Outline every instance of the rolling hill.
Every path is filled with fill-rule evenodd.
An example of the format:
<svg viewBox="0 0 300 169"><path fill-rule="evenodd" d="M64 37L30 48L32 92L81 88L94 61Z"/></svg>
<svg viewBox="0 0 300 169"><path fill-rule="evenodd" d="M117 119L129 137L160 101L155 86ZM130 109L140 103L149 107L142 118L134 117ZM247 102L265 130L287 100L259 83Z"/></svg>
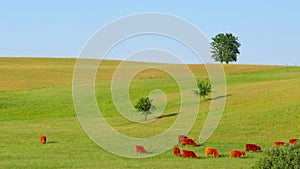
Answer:
<svg viewBox="0 0 300 169"><path fill-rule="evenodd" d="M238 65L223 65L226 74L227 88L226 105L221 122L211 138L203 145L197 148L187 147L195 151L200 158L199 160L179 158L173 155L171 150L158 156L143 159L131 159L117 156L106 151L97 146L83 131L77 119L72 97L72 77L76 59L36 58L0 58L0 168L150 168L250 168L260 158L262 153L248 153L244 159L229 159L229 151L233 149L245 149L245 143L256 143L266 149L273 146L273 141L287 141L291 138L300 138L299 130L300 126L300 67L284 66ZM120 132L129 136L138 137L149 137L162 132L176 120L176 115L164 118L160 118L147 124L130 122L119 114L114 106L110 91L111 81L114 72L120 61L102 61L97 73L95 89L98 106L103 111L107 122ZM173 114L180 111L180 91L175 81L168 73L155 69L149 69L137 74L132 81L130 87L130 100L134 103L139 97L146 96L153 90L158 88L162 90L168 100L164 115ZM188 136L197 140L208 111L210 101L201 99L201 106L197 120ZM188 65L197 78L207 78L207 73L203 65ZM220 159L205 158L205 150L207 146L216 147L221 155ZM39 135L46 135L48 143L44 145L39 144Z"/></svg>

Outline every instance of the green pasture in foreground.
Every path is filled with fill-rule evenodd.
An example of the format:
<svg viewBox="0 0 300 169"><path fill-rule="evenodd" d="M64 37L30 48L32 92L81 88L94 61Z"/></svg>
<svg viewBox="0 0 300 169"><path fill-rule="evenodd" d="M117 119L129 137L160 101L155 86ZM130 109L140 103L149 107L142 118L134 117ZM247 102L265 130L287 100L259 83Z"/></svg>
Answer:
<svg viewBox="0 0 300 169"><path fill-rule="evenodd" d="M197 148L189 147L201 158L197 160L180 158L173 155L171 150L156 157L136 159L123 158L105 151L96 145L83 131L78 121L74 110L72 96L72 75L76 59L10 58L0 58L0 168L7 168L139 168L250 168L261 157L262 153L249 153L242 159L229 159L229 150L238 149L244 150L245 143L255 143L262 146L263 150L273 146L273 141L287 141L291 138L300 138L299 130L300 126L300 67L276 66L232 65L224 65L227 81L227 98L226 107L221 122L212 137L203 145ZM140 137L148 137L162 132L173 123L177 116L162 118L147 124L141 124L130 122L120 116L114 107L110 92L110 80L119 61L102 61L97 76L95 89L97 101L107 120L118 131L129 136ZM179 89L175 82L168 74L155 70L148 70L137 75L132 82L130 88L130 98L133 103L140 97L147 96L153 89L160 88L169 100L164 114L171 114L179 111L180 101ZM197 120L189 136L197 140L208 111L210 101L201 100L201 106ZM217 148L221 155L220 159L205 158L205 150L208 146ZM201 78L208 77L202 65L189 65L196 77ZM38 141L40 135L47 135L48 144L42 145ZM141 116L138 112L137 116Z"/></svg>

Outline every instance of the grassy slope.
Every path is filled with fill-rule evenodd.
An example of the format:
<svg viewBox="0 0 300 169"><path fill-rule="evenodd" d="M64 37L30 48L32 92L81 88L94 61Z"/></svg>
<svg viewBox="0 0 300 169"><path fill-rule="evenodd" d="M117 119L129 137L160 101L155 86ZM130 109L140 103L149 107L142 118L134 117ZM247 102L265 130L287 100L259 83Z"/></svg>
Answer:
<svg viewBox="0 0 300 169"><path fill-rule="evenodd" d="M184 159L174 157L171 151L156 157L145 159L129 159L116 156L106 152L93 143L82 130L77 120L72 103L71 83L75 59L34 59L0 58L0 168L142 168L202 168L249 168L262 155L258 153L248 153L245 159L229 159L228 152L232 149L244 149L244 143L256 143L266 148L272 146L273 140L286 141L290 138L300 138L300 91L298 87L300 83L300 67L259 66L239 65L224 65L227 76L227 84L228 94L225 112L218 128L211 138L204 146L194 149L202 159L198 160ZM153 135L161 132L175 120L176 116L161 119L146 125L142 125L129 122L119 116L112 104L112 100L109 94L110 78L118 61L105 61L101 67L97 79L96 92L100 108L104 111L109 123L121 132L133 136L140 137ZM150 70L137 75L131 86L131 97L132 101L158 87L163 89L169 100L166 113L178 112L179 99L177 86L168 75L157 71ZM190 136L197 139L200 132L208 110L209 103L208 101L201 104L198 117ZM206 146L213 146L218 148L223 157L219 159L204 159L204 150ZM200 65L190 65L195 75L202 78L206 76L204 67ZM49 144L43 145L39 144L39 136L45 134L49 140ZM158 80L162 85L154 86Z"/></svg>

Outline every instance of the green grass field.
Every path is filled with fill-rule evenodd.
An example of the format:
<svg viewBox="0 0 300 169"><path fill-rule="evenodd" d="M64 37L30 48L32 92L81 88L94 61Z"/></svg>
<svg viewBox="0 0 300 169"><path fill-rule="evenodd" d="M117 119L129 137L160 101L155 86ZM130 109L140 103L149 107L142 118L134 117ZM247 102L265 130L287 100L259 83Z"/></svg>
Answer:
<svg viewBox="0 0 300 169"><path fill-rule="evenodd" d="M194 151L201 159L185 159L174 156L172 150L156 157L137 159L132 159L120 157L105 151L96 145L83 131L77 119L72 100L72 76L76 59L6 58L0 58L0 168L134 168L250 168L261 157L262 153L248 153L243 159L229 159L229 150L238 149L244 150L245 143L255 143L262 146L263 150L272 147L274 141L287 141L291 138L300 138L300 92L299 88L300 80L300 67L239 65L224 65L227 81L227 98L226 107L221 122L212 137L203 145L197 148L186 147ZM114 107L110 92L110 80L119 61L102 61L96 79L96 96L99 106L104 113L106 119L116 130L129 136L140 137L148 137L160 133L173 123L177 116L162 118L145 125L131 122L122 117ZM130 98L133 103L140 97L148 95L153 89L160 88L165 92L168 102L164 115L179 112L180 101L179 90L175 82L168 74L155 70L148 70L137 75L132 82L130 88ZM188 137L197 139L207 114L210 102L201 100L201 107L196 122ZM208 77L203 65L189 65L196 77L203 78ZM205 158L205 150L208 146L217 148L221 155L220 159ZM48 143L44 145L39 143L40 135L46 135Z"/></svg>

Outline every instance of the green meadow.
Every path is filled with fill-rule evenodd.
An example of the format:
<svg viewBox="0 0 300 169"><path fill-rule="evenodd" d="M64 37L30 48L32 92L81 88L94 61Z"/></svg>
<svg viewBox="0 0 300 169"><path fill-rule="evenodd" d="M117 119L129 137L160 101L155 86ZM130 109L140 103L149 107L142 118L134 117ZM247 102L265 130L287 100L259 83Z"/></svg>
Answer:
<svg viewBox="0 0 300 169"><path fill-rule="evenodd" d="M300 67L286 66L238 65L224 65L226 76L227 86L226 107L218 127L209 140L204 144L198 147L185 147L196 152L199 159L185 159L174 156L172 150L155 157L132 159L117 156L102 149L89 139L81 127L74 109L72 94L72 78L76 59L22 58L0 58L0 168L132 168L194 168L250 168L262 156L262 152L248 153L240 159L229 159L229 152L234 149L245 150L245 143L254 143L261 146L263 150L273 147L274 141L287 141L292 138L300 138ZM133 104L141 97L145 97L152 91L159 88L164 92L168 102L163 115L174 114L148 123L134 123L121 116L114 106L110 91L112 76L120 61L102 61L99 67L96 79L95 91L98 104L109 124L121 133L134 137L149 137L161 133L175 121L180 110L180 91L174 79L169 75L159 70L151 69L141 72L134 77L130 86L130 99ZM209 109L211 96L206 100L201 99L200 107L197 119L191 131L188 136L197 141ZM208 78L204 65L188 65L198 79ZM212 157L205 158L205 147L216 147L222 157L216 159ZM47 135L47 144L41 145L38 138L42 135ZM143 116L139 112L136 116Z"/></svg>

